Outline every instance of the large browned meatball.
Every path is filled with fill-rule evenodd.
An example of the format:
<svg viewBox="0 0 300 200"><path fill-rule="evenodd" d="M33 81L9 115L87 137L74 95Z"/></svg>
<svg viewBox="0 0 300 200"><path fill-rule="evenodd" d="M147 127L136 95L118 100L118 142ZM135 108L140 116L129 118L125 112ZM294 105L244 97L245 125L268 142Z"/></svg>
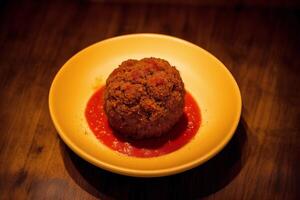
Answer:
<svg viewBox="0 0 300 200"><path fill-rule="evenodd" d="M104 108L110 124L112 128L116 130L121 134L136 139L160 136L170 130L175 123L179 120L183 112L185 91L183 83L179 73L176 68L172 66L165 60L157 58L145 58L140 60L129 60L125 61L111 73L106 82L105 99L105 103Z"/></svg>

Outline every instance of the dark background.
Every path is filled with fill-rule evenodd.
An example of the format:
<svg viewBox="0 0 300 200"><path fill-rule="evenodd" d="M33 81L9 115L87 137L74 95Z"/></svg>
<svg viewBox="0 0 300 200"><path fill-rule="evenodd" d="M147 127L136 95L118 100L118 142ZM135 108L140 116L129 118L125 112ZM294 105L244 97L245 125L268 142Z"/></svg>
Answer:
<svg viewBox="0 0 300 200"><path fill-rule="evenodd" d="M191 0L144 0L78 1L67 0L55 1L0 1L0 185L0 199L187 199L299 199L300 170L300 83L299 79L300 65L299 57L300 49L300 5L298 1L226 0L201 1ZM234 137L221 153L206 163L194 169L174 176L146 179L121 176L99 169L89 164L70 151L60 139L51 121L48 110L48 94L51 82L59 68L75 53L87 46L104 39L119 35L140 32L148 32L172 35L192 42L211 52L225 64L235 77L239 85L243 101L243 110L240 123Z"/></svg>

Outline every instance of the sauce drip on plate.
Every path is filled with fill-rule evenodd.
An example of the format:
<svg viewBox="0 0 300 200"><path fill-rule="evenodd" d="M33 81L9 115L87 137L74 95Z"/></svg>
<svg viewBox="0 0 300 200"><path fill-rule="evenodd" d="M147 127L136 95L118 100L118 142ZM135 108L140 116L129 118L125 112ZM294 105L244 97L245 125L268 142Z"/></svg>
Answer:
<svg viewBox="0 0 300 200"><path fill-rule="evenodd" d="M184 112L182 116L175 126L166 134L161 137L136 140L125 138L110 127L108 120L104 111L104 93L105 87L102 87L92 95L88 102L85 112L86 119L90 128L100 142L110 148L116 151L129 156L140 157L154 157L166 154L175 151L190 141L197 132L200 126L201 120L200 110L196 102L190 94L186 91Z"/></svg>

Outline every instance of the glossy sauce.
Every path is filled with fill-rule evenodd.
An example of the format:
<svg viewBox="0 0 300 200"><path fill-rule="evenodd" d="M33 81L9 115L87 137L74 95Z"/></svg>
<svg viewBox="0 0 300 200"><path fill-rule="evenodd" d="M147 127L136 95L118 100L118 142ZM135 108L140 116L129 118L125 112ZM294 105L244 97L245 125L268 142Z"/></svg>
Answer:
<svg viewBox="0 0 300 200"><path fill-rule="evenodd" d="M174 127L164 136L156 138L137 140L130 139L123 137L112 129L109 125L103 106L104 104L104 87L102 87L92 96L88 102L85 113L88 125L99 141L108 147L116 151L129 156L140 157L153 157L163 155L175 151L190 141L198 131L201 121L200 111L196 102L190 94L186 91L185 100L184 114Z"/></svg>

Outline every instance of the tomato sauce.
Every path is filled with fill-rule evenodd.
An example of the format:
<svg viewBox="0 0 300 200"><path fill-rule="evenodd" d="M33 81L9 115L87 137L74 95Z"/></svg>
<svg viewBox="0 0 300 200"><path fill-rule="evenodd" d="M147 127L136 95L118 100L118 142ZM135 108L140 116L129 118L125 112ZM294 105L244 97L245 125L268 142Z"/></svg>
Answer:
<svg viewBox="0 0 300 200"><path fill-rule="evenodd" d="M112 129L109 124L104 109L104 86L97 91L93 95L89 100L85 112L86 119L90 128L100 142L110 148L116 151L129 156L140 157L154 157L163 155L175 151L190 141L197 132L200 126L201 120L200 110L196 102L190 94L186 91L184 113L175 126L166 134L161 137L155 138L136 140L126 138Z"/></svg>

